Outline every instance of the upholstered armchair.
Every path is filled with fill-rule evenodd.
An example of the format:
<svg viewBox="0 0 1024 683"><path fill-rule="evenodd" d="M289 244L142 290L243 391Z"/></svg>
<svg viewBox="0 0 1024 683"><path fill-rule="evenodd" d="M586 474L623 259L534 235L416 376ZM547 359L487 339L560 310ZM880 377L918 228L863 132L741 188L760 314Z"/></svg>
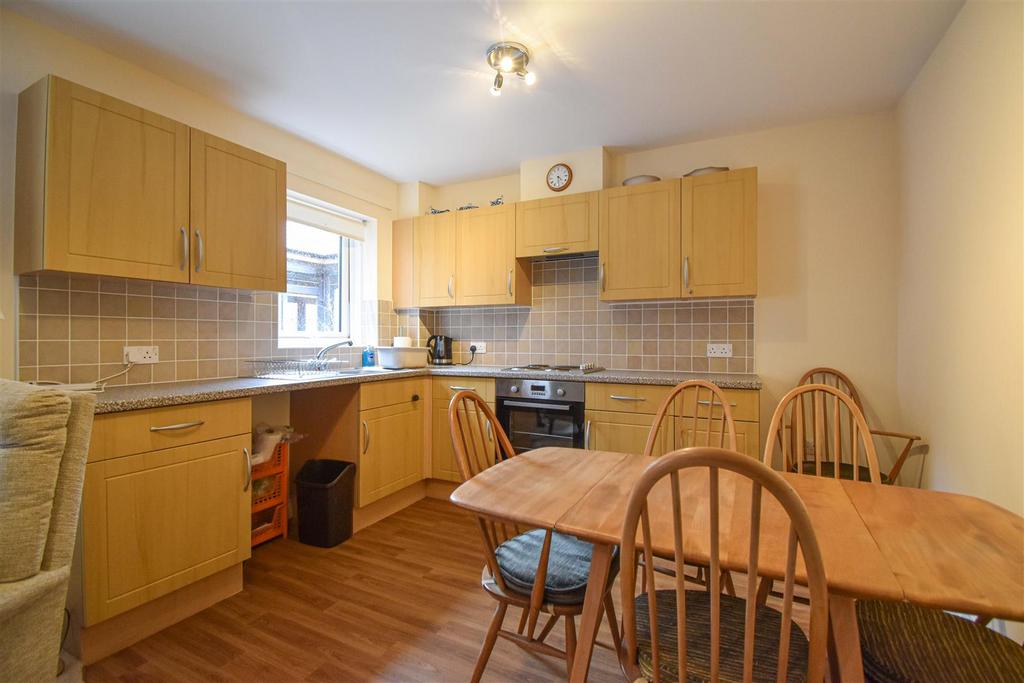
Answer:
<svg viewBox="0 0 1024 683"><path fill-rule="evenodd" d="M64 610L77 528L85 468L96 398L90 394L74 394L17 382L0 380L0 681L53 681L57 673Z"/></svg>

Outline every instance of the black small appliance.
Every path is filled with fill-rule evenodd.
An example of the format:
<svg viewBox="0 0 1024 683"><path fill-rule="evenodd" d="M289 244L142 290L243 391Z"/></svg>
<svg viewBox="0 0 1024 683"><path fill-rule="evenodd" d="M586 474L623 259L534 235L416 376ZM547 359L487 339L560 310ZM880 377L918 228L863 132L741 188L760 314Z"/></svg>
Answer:
<svg viewBox="0 0 1024 683"><path fill-rule="evenodd" d="M451 365L453 357L453 338L442 335L433 335L428 338L426 345L429 351L428 362L433 365Z"/></svg>

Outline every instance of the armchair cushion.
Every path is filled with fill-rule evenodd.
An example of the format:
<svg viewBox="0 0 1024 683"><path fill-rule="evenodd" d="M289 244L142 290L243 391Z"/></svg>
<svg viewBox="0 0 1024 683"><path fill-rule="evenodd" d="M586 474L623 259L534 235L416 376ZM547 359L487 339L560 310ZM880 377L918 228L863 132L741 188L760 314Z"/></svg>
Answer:
<svg viewBox="0 0 1024 683"><path fill-rule="evenodd" d="M0 549L0 582L16 581L33 575L40 571L50 526L57 479L65 449L71 402L65 393L17 382L3 381L0 385L0 522Z"/></svg>

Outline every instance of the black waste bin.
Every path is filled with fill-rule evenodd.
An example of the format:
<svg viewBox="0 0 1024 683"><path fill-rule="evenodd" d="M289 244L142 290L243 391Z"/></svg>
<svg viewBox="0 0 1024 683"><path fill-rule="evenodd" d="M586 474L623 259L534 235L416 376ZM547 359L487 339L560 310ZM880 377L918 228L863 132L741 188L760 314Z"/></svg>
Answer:
<svg viewBox="0 0 1024 683"><path fill-rule="evenodd" d="M299 540L305 544L321 547L333 547L349 539L352 535L354 492L355 463L342 461L312 459L304 464L296 477L298 509Z"/></svg>

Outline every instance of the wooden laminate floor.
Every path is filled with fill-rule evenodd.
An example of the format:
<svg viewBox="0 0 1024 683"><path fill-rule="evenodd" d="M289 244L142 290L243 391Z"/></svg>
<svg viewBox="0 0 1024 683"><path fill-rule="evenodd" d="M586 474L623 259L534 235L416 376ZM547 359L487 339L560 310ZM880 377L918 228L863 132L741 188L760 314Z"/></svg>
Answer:
<svg viewBox="0 0 1024 683"><path fill-rule="evenodd" d="M479 586L482 563L479 534L470 516L444 501L426 499L360 532L339 547L326 550L303 545L293 540L275 540L256 549L246 566L243 592L85 669L84 676L89 683L109 681L468 681L495 603ZM551 681L566 678L563 661L528 653L500 638L485 673L484 681ZM596 647L590 681L624 681L610 650ZM514 629L520 612L510 609L505 625ZM561 626L549 638L549 643L562 648ZM610 643L605 623L600 639Z"/></svg>
<svg viewBox="0 0 1024 683"><path fill-rule="evenodd" d="M495 604L478 585L483 564L478 531L471 516L445 501L425 499L355 535L351 540L333 549L312 548L291 540L275 540L256 549L245 567L245 587L243 592L85 669L84 678L89 683L112 681L400 681L417 682L468 681ZM563 661L527 652L499 638L484 676L485 682L566 680ZM611 650L596 646L589 680L596 683L625 681ZM807 607L794 604L794 619L806 629ZM564 648L561 623L547 639L553 646ZM515 628L520 612L510 608L505 627ZM745 589L744 576L733 574L740 596ZM598 641L611 642L605 621ZM614 600L620 616L617 587Z"/></svg>

